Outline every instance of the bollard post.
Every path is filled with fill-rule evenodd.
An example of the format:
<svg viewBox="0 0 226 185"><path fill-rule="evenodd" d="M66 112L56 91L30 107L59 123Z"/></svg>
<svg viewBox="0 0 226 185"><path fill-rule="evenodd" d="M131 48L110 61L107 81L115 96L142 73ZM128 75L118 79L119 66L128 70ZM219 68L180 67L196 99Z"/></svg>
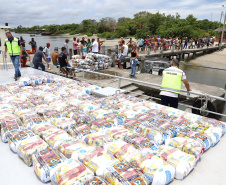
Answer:
<svg viewBox="0 0 226 185"><path fill-rule="evenodd" d="M104 56L105 54L105 45L102 46L103 52Z"/></svg>
<svg viewBox="0 0 226 185"><path fill-rule="evenodd" d="M145 57L141 57L140 66L141 73L145 73L146 69L145 71Z"/></svg>
<svg viewBox="0 0 226 185"><path fill-rule="evenodd" d="M112 67L115 67L115 56L116 56L115 52L112 52Z"/></svg>
<svg viewBox="0 0 226 185"><path fill-rule="evenodd" d="M150 55L150 47L148 47L148 51L147 55Z"/></svg>
<svg viewBox="0 0 226 185"><path fill-rule="evenodd" d="M118 89L120 89L121 85L121 78L119 76L118 81Z"/></svg>
<svg viewBox="0 0 226 185"><path fill-rule="evenodd" d="M173 53L175 49L175 45L173 43L172 47L172 51Z"/></svg>

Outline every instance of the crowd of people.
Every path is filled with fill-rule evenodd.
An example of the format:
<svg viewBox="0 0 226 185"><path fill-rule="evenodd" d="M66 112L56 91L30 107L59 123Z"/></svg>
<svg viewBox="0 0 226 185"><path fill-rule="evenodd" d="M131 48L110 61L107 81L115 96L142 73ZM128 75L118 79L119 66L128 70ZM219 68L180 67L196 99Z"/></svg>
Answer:
<svg viewBox="0 0 226 185"><path fill-rule="evenodd" d="M184 49L201 48L202 48L207 45L207 49L210 46L214 46L215 38L216 37L211 36L211 37L191 38L186 37L185 39L178 37L166 37L162 38L158 36L146 36L148 37L144 38L139 37L137 41L134 41L131 37L127 44L130 49L131 52L133 45L136 45L138 49L138 51L147 51L149 47L150 49L150 50L155 52L160 49L161 50L163 46L163 50L165 51L171 49L172 49L173 44L176 50ZM123 37L118 41L119 45L119 53L122 45Z"/></svg>

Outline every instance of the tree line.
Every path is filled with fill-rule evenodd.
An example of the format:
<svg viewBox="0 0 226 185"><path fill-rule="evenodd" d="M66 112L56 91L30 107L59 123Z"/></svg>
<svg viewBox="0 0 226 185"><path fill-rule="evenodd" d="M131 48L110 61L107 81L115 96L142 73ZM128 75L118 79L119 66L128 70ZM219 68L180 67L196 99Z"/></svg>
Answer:
<svg viewBox="0 0 226 185"><path fill-rule="evenodd" d="M110 38L117 38L121 37L134 36L137 38L141 37L144 38L148 35L158 35L161 37L181 37L198 38L204 36L206 37L211 36L216 36L216 32L214 30L223 25L216 21L214 22L207 19L199 20L192 15L188 15L185 19L182 19L179 14L173 15L169 14L169 15L162 14L158 12L154 14L146 11L144 11L134 14L133 18L122 17L117 20L111 17L107 17L103 18L99 21L94 20L90 19L83 20L80 24L71 24L55 25L57 24L49 25L28 27L24 27L21 25L12 30L18 33L33 33L43 29L54 34L63 34L68 33L72 35L77 34L87 34L89 37L96 33L99 37Z"/></svg>

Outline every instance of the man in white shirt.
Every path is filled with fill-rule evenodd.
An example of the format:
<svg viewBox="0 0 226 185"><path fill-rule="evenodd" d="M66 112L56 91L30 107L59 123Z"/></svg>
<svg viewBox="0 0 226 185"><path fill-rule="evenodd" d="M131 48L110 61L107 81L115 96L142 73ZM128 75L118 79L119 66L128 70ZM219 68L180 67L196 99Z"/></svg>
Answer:
<svg viewBox="0 0 226 185"><path fill-rule="evenodd" d="M91 44L92 53L98 54L98 47L99 45L97 41L94 40L96 39L92 39L92 46Z"/></svg>
<svg viewBox="0 0 226 185"><path fill-rule="evenodd" d="M190 86L186 78L186 77L185 73L181 70L179 68L179 62L177 59L173 59L170 63L171 67L164 70L163 73L163 77L162 82L160 96L161 94L161 104L166 106L170 105L170 107L178 108L178 94L180 93L181 85L181 81L183 82L187 90L187 91L191 91Z"/></svg>
<svg viewBox="0 0 226 185"><path fill-rule="evenodd" d="M49 63L51 62L51 55L49 47L50 49L50 43L48 43L50 42L46 43L46 47L44 48L43 52L46 58L47 63L47 67L50 71Z"/></svg>
<svg viewBox="0 0 226 185"><path fill-rule="evenodd" d="M121 50L121 54L119 54L117 60L115 64L119 64L120 68L121 70L122 68L122 64L121 63L122 59L126 57L128 54L128 46L126 45L124 40L123 39L122 44L123 44Z"/></svg>

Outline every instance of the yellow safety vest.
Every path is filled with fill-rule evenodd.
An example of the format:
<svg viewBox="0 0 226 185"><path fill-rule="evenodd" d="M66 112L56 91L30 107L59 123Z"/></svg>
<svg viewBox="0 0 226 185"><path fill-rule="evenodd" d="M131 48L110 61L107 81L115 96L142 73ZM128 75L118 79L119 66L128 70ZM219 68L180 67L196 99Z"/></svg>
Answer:
<svg viewBox="0 0 226 185"><path fill-rule="evenodd" d="M13 40L11 42L7 39L5 39L5 41L9 55L11 56L15 56L20 54L21 50L20 46L18 44L18 40L17 38L13 38Z"/></svg>
<svg viewBox="0 0 226 185"><path fill-rule="evenodd" d="M179 95L181 88L181 83L182 79L183 71L175 67L171 67L166 69L163 71L163 77L161 86L160 90L165 91L173 92L174 93L178 93Z"/></svg>

